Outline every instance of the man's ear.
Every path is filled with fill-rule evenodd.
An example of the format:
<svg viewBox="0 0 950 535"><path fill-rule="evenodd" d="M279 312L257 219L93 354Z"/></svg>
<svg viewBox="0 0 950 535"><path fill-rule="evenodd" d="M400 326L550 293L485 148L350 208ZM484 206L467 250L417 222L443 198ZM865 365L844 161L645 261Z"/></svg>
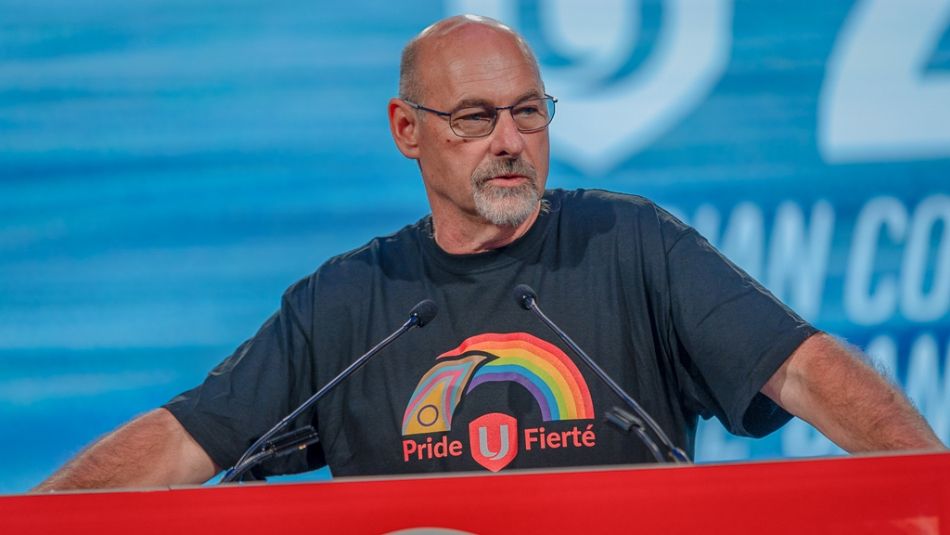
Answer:
<svg viewBox="0 0 950 535"><path fill-rule="evenodd" d="M418 159L419 155L418 139L419 118L414 109L401 99L397 98L391 98L388 105L388 114L391 133L397 147L404 156L411 159Z"/></svg>

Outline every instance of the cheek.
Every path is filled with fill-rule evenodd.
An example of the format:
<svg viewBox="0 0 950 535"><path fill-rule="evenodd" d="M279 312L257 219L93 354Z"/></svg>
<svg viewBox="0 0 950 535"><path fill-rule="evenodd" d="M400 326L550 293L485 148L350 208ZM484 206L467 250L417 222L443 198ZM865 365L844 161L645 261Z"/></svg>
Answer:
<svg viewBox="0 0 950 535"><path fill-rule="evenodd" d="M540 165L547 165L549 157L550 148L548 139L544 138L539 144L536 150L536 154L538 155L539 162L536 162Z"/></svg>

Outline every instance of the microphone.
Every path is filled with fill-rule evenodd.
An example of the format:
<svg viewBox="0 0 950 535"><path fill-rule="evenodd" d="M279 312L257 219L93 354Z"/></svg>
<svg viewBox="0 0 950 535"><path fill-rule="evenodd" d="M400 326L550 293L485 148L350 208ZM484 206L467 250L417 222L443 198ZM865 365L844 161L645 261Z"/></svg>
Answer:
<svg viewBox="0 0 950 535"><path fill-rule="evenodd" d="M220 483L227 483L238 480L247 471L264 461L303 449L319 440L317 433L311 425L276 436L278 432L367 362L373 356L392 342L414 327L423 327L433 320L439 310L436 303L428 298L415 305L409 313L409 318L395 331L352 363L293 411L264 434L245 451L233 467L227 470Z"/></svg>
<svg viewBox="0 0 950 535"><path fill-rule="evenodd" d="M577 355L584 361L607 386L633 410L634 415L614 406L606 415L608 421L625 432L633 430L648 448L658 462L665 460L656 443L646 432L647 426L667 449L667 459L675 463L689 463L690 459L682 449L674 445L651 416L602 369L562 330L544 314L537 304L537 293L527 284L519 284L514 289L513 295L519 307L533 312Z"/></svg>
<svg viewBox="0 0 950 535"><path fill-rule="evenodd" d="M438 312L438 307L435 302L429 299L425 299L414 306L409 315L410 317L410 321L415 320L415 324L419 327L423 327L434 319Z"/></svg>

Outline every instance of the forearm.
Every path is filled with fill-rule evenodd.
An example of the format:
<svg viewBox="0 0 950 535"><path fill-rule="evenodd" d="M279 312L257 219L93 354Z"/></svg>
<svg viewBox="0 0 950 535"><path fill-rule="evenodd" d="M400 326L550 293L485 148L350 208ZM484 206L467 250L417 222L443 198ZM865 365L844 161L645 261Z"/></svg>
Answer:
<svg viewBox="0 0 950 535"><path fill-rule="evenodd" d="M39 492L80 489L165 486L176 484L196 484L205 481L217 473L218 469L211 460L171 414L166 409L157 409L139 417L102 438L82 452L33 490Z"/></svg>
<svg viewBox="0 0 950 535"><path fill-rule="evenodd" d="M863 452L897 450L926 450L945 449L928 424L902 393L875 370L854 350L850 350L829 336L821 334L812 337L799 347L767 384L763 392L791 413L807 421L838 445L849 452Z"/></svg>

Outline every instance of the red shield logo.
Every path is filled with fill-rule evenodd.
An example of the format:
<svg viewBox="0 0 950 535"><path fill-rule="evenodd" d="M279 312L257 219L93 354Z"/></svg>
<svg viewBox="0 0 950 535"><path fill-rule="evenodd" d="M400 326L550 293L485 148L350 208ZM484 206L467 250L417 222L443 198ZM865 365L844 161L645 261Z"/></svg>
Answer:
<svg viewBox="0 0 950 535"><path fill-rule="evenodd" d="M492 472L498 472L510 463L518 453L518 437L517 420L511 416L501 413L490 413L481 416L469 423L470 445L470 452L475 461Z"/></svg>

